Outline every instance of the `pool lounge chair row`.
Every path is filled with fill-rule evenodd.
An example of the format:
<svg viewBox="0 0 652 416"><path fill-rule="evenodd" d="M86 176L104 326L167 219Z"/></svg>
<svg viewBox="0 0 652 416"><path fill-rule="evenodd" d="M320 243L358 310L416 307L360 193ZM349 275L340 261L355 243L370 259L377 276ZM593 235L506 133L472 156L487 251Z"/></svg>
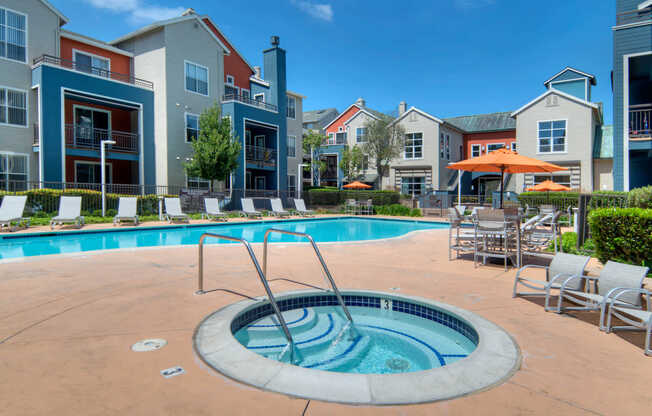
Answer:
<svg viewBox="0 0 652 416"><path fill-rule="evenodd" d="M610 261L605 264L598 277L585 275L585 269L591 257L560 253L556 253L549 266L528 265L521 268L516 274L513 290L513 297L522 296L545 296L544 310L559 313L566 311L600 311L599 329L608 333L614 330L640 330L646 332L644 352L647 355L652 355L652 294L642 286L644 279L649 271L648 267L637 266ZM545 269L547 279L543 280L526 277L526 271L534 268ZM627 325L614 326L614 316ZM564 299L578 306L563 306ZM557 296L556 304L552 304L553 295ZM644 309L642 298L646 300Z"/></svg>

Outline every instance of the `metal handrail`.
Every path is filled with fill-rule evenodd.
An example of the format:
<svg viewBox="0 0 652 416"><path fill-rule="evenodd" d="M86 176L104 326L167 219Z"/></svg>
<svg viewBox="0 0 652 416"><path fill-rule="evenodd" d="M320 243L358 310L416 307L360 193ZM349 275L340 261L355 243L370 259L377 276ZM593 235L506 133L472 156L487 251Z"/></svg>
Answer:
<svg viewBox="0 0 652 416"><path fill-rule="evenodd" d="M333 278L329 271L325 262L314 240L310 235L306 233L271 228L266 231L264 236L263 257L263 273L266 277L267 269L268 236L272 233L277 233L298 236L307 238L310 242L332 287L334 293L346 316L351 323L353 322L352 318L335 283Z"/></svg>
<svg viewBox="0 0 652 416"><path fill-rule="evenodd" d="M203 285L203 247L205 238L210 237L237 242L244 244L259 276L261 282L265 290L276 315L283 329L285 335L289 342L291 354L294 352L294 343L292 337L266 279L265 275L262 270L250 245L246 240L239 238L230 236L211 233L203 233L200 238L199 243L199 264L198 268L199 272L198 281L198 290L195 294L204 294ZM293 357L291 357L291 361L293 361Z"/></svg>

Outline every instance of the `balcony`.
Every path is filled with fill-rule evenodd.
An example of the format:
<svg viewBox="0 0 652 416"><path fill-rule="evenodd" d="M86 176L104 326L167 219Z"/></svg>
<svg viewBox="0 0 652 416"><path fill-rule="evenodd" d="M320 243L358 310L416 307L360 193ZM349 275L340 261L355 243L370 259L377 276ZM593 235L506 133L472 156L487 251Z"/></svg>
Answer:
<svg viewBox="0 0 652 416"><path fill-rule="evenodd" d="M105 69L82 64L69 60L49 55L43 55L33 60L33 66L35 67L42 64L46 64L74 70L79 72L93 75L142 87L153 89L153 82L137 78L130 75L113 72Z"/></svg>
<svg viewBox="0 0 652 416"><path fill-rule="evenodd" d="M636 23L647 21L652 18L652 7L648 7L641 10L633 10L617 14L616 19L617 20L616 25L618 26Z"/></svg>
<svg viewBox="0 0 652 416"><path fill-rule="evenodd" d="M651 126L652 122L652 104L640 104L638 105L631 105L629 108L629 136L633 139L650 138L652 135L652 130Z"/></svg>
<svg viewBox="0 0 652 416"><path fill-rule="evenodd" d="M237 94L227 94L222 97L222 102L231 101L235 101L250 105L252 106L259 107L266 110L278 112L278 107L274 105L253 99L247 96L247 97Z"/></svg>
<svg viewBox="0 0 652 416"><path fill-rule="evenodd" d="M111 151L117 152L138 153L138 147L139 135L134 133L85 127L72 124L65 124L65 134L66 146L73 148L99 150L101 141L108 140L112 140L117 143L110 146Z"/></svg>
<svg viewBox="0 0 652 416"><path fill-rule="evenodd" d="M246 160L248 164L255 165L259 167L276 167L277 153L275 149L258 146L254 146L248 145L246 148Z"/></svg>
<svg viewBox="0 0 652 416"><path fill-rule="evenodd" d="M323 141L322 145L324 146L339 145L343 145L347 144L346 137L337 137L335 138L329 138Z"/></svg>

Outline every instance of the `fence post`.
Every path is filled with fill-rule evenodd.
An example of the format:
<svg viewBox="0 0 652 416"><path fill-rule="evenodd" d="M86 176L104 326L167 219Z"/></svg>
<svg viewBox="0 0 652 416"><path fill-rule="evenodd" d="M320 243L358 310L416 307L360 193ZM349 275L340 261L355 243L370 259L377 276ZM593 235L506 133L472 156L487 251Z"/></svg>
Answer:
<svg viewBox="0 0 652 416"><path fill-rule="evenodd" d="M588 225L587 222L588 207L591 196L586 194L580 194L578 197L578 211L577 228L578 232L577 239L577 247L578 249L582 247L584 243L586 238Z"/></svg>

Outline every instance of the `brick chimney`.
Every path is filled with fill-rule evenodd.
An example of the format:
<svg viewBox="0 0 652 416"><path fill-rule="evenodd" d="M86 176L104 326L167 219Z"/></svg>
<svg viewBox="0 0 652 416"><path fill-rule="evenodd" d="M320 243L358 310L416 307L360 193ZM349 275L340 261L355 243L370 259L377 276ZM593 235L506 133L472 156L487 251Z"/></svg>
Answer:
<svg viewBox="0 0 652 416"><path fill-rule="evenodd" d="M405 101L401 101L398 106L398 115L399 117L404 114L407 110L407 105Z"/></svg>

